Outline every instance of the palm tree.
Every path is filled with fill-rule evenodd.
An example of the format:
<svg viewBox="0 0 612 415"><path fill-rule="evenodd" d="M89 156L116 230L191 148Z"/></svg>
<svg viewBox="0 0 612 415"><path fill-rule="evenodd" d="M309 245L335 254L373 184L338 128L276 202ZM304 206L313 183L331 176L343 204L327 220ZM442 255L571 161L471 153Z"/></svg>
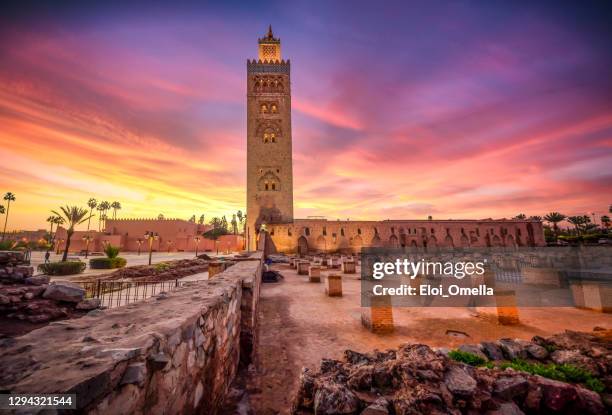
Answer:
<svg viewBox="0 0 612 415"><path fill-rule="evenodd" d="M101 231L101 225L102 219L104 215L104 207L100 204L99 204L96 209L99 211L98 226L98 231Z"/></svg>
<svg viewBox="0 0 612 415"><path fill-rule="evenodd" d="M52 239L53 233L53 225L55 224L55 220L56 216L52 215L53 216L49 216L46 220L49 224L50 222L50 229L48 241L50 243Z"/></svg>
<svg viewBox="0 0 612 415"><path fill-rule="evenodd" d="M529 217L529 220L538 221L542 222L542 216L537 215L533 215Z"/></svg>
<svg viewBox="0 0 612 415"><path fill-rule="evenodd" d="M111 204L107 201L103 201L99 204L102 208L102 218L100 218L102 221L103 223L107 217L106 212L111 209ZM105 226L105 225L106 224L102 225Z"/></svg>
<svg viewBox="0 0 612 415"><path fill-rule="evenodd" d="M584 223L584 219L583 216L569 216L568 218L567 216L567 221L572 224L575 228L576 234L580 234L581 232L581 227Z"/></svg>
<svg viewBox="0 0 612 415"><path fill-rule="evenodd" d="M86 221L88 218L89 211L87 209L75 206L70 206L66 205L65 207L60 207L61 213L56 211L52 211L52 213L65 220L68 224L66 240L64 252L62 259L64 263L67 259L71 238L75 230L74 227Z"/></svg>
<svg viewBox="0 0 612 415"><path fill-rule="evenodd" d="M559 229L557 223L558 223L566 219L566 215L564 215L558 212L550 212L550 213L544 216L544 220L545 220L553 225L553 230L556 238L557 234L558 236L558 231Z"/></svg>
<svg viewBox="0 0 612 415"><path fill-rule="evenodd" d="M520 220L524 220L528 217L525 214L521 213L517 215L516 215L514 219Z"/></svg>
<svg viewBox="0 0 612 415"><path fill-rule="evenodd" d="M198 223L200 224L204 224L205 222L205 216L206 215L202 214L199 219Z"/></svg>
<svg viewBox="0 0 612 415"><path fill-rule="evenodd" d="M610 223L611 223L610 217L606 215L602 215L600 219L602 223L602 224L606 229L610 227Z"/></svg>
<svg viewBox="0 0 612 415"><path fill-rule="evenodd" d="M121 205L120 202L114 200L110 206L113 210L113 219L116 219L116 212L121 209Z"/></svg>
<svg viewBox="0 0 612 415"><path fill-rule="evenodd" d="M231 222L232 230L233 234L235 235L237 234L238 224L236 217L236 214L234 214L233 213Z"/></svg>
<svg viewBox="0 0 612 415"><path fill-rule="evenodd" d="M93 213L94 208L96 208L97 204L97 200L94 198L90 198L87 203L87 204L90 209L90 215L88 219L87 231L91 230L90 229L90 225L91 217L94 216Z"/></svg>
<svg viewBox="0 0 612 415"><path fill-rule="evenodd" d="M7 201L6 214L5 218L5 222L2 235L2 240L4 240L6 231L7 224L11 201L16 201L15 196L12 192L8 192L4 195L3 199Z"/></svg>

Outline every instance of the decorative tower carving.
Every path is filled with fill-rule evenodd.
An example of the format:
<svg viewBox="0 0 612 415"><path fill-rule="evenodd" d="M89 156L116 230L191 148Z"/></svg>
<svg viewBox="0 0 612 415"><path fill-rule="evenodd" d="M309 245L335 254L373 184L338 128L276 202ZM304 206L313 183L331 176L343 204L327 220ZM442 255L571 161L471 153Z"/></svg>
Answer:
<svg viewBox="0 0 612 415"><path fill-rule="evenodd" d="M292 138L291 129L290 62L282 59L280 39L274 38L271 25L266 36L259 39L258 60L247 60L247 235L247 245L250 250L256 249L257 237L260 227L265 224L293 222Z"/></svg>

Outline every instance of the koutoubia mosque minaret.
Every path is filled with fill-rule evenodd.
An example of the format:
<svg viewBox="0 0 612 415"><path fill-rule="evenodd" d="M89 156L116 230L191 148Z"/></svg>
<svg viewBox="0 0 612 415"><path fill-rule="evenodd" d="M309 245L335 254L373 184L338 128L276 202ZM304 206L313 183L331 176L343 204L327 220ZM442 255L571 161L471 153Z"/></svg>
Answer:
<svg viewBox="0 0 612 415"><path fill-rule="evenodd" d="M267 35L258 40L258 60L247 60L247 243L250 250L256 249L257 235L262 225L293 222L292 134L291 129L290 61L282 59L280 38L275 38L270 25Z"/></svg>

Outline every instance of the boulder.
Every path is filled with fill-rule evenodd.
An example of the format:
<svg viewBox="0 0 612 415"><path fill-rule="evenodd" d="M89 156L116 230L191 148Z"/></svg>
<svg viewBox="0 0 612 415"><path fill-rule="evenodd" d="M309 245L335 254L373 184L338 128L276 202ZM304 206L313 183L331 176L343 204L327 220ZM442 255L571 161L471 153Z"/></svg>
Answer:
<svg viewBox="0 0 612 415"><path fill-rule="evenodd" d="M498 344L502 351L504 356L509 360L519 359L524 359L527 357L526 352L520 342L510 339L505 338L499 340Z"/></svg>
<svg viewBox="0 0 612 415"><path fill-rule="evenodd" d="M575 387L566 383L537 376L536 377L536 381L542 390L542 405L547 409L551 411L558 412L562 411L565 408L577 398L577 393Z"/></svg>
<svg viewBox="0 0 612 415"><path fill-rule="evenodd" d="M364 409L361 413L361 415L388 415L389 413L388 406L389 408L389 402L385 398L381 397L373 403Z"/></svg>
<svg viewBox="0 0 612 415"><path fill-rule="evenodd" d="M579 350L556 350L550 356L552 361L558 364L568 364L576 366L584 369L594 375L599 375L599 370L595 361L591 358L582 354Z"/></svg>
<svg viewBox="0 0 612 415"><path fill-rule="evenodd" d="M318 386L314 396L314 410L315 414L351 414L356 413L359 408L360 402L353 392L345 386L330 382L326 382Z"/></svg>
<svg viewBox="0 0 612 415"><path fill-rule="evenodd" d="M37 276L32 276L25 279L26 284L39 286L41 285L48 284L51 278L47 275L35 275Z"/></svg>
<svg viewBox="0 0 612 415"><path fill-rule="evenodd" d="M84 299L85 293L85 289L77 284L65 281L56 281L58 282L53 282L48 286L43 294L43 297L53 300L60 301L73 302L77 303Z"/></svg>
<svg viewBox="0 0 612 415"><path fill-rule="evenodd" d="M512 376L508 377L504 376L499 378L495 381L493 393L497 396L502 398L506 400L513 400L517 397L521 398L525 395L529 388L529 383L525 377L521 376Z"/></svg>
<svg viewBox="0 0 612 415"><path fill-rule="evenodd" d="M481 344L483 353L491 360L503 360L504 358L502 351L498 345L492 342L482 342Z"/></svg>
<svg viewBox="0 0 612 415"><path fill-rule="evenodd" d="M89 298L81 301L76 305L76 309L81 310L93 310L99 308L101 304L101 300L98 298Z"/></svg>
<svg viewBox="0 0 612 415"><path fill-rule="evenodd" d="M454 395L461 397L469 397L473 395L477 387L477 383L475 379L467 373L465 369L458 366L453 366L445 373L444 382L449 391Z"/></svg>
<svg viewBox="0 0 612 415"><path fill-rule="evenodd" d="M480 345L475 345L466 344L459 346L459 350L463 352L471 353L472 354L480 357L486 361L490 360L489 359L488 356L484 353L483 352Z"/></svg>

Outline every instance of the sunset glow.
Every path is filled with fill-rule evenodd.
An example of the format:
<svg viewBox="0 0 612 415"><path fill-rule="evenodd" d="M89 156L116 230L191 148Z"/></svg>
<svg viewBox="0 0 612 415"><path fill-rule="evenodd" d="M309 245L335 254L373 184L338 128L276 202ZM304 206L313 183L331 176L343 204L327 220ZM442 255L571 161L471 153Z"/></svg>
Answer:
<svg viewBox="0 0 612 415"><path fill-rule="evenodd" d="M121 217L189 217L193 214L223 215L245 208L246 164L245 61L256 56L256 41L271 22L283 42L283 54L292 64L294 190L295 218L317 215L345 219L499 218L561 211L566 214L604 214L612 200L612 58L609 48L610 27L594 13L587 24L577 10L481 3L478 7L458 3L439 10L399 4L394 12L378 10L375 5L354 7L352 14L327 2L283 3L266 2L251 10L247 6L211 4L173 9L75 9L17 12L0 21L0 192L12 191L18 198L12 206L8 229L43 228L50 210L67 203L85 206L88 198L122 201Z"/></svg>

